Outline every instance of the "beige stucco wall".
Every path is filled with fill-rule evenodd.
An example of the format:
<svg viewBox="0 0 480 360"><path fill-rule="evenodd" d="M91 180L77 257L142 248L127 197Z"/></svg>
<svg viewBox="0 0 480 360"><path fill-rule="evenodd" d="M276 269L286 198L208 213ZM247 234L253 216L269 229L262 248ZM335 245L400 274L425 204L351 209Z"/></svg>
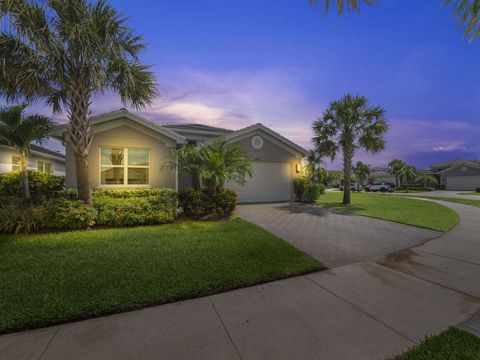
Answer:
<svg viewBox="0 0 480 360"><path fill-rule="evenodd" d="M65 175L65 164L62 162L49 157L45 157L37 155L32 154L27 157L27 168L30 170L37 170L39 160L49 162L53 164L53 175L61 176ZM18 156L18 153L14 150L8 147L0 146L0 173L3 173L12 171L12 156Z"/></svg>
<svg viewBox="0 0 480 360"><path fill-rule="evenodd" d="M99 160L101 147L142 148L146 148L150 149L150 185L144 187L167 187L176 189L177 185L176 176L176 171L164 166L166 162L174 161L174 156L173 152L176 147L175 141L157 133L149 132L147 128L144 132L134 128L134 126L123 125L112 129L108 129L98 132L94 130L93 140L89 152L89 178L92 189L102 187L100 184L100 165ZM74 155L72 147L67 139L66 146L66 187L76 187L76 181ZM114 186L110 185L109 188L121 188L128 187L128 185L120 185Z"/></svg>

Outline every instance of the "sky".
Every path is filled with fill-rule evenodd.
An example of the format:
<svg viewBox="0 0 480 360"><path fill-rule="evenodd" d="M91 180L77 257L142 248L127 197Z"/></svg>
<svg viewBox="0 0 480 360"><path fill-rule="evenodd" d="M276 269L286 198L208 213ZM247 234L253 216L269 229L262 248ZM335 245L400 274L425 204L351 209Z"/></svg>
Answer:
<svg viewBox="0 0 480 360"><path fill-rule="evenodd" d="M260 122L308 149L313 149L311 124L323 112L330 102L338 99L348 92L366 96L371 104L385 107L390 127L385 150L375 155L358 152L354 161L361 160L375 166L385 166L392 158L399 158L421 169L440 161L458 158L480 159L480 39L473 42L464 39L453 20L451 9L442 5L443 0L382 0L372 7L362 6L360 13L337 15L334 8L326 17L318 8L311 8L306 0L245 0L237 1L215 0L168 0L132 1L108 0L111 4L128 17L130 26L143 37L147 45L142 57L143 63L151 65L156 75L161 96L155 99L152 107L140 113L150 120L160 123L192 122L237 129ZM123 106L115 95L108 93L95 97L92 106L93 115L115 110ZM339 160L325 164L328 169L339 168Z"/></svg>

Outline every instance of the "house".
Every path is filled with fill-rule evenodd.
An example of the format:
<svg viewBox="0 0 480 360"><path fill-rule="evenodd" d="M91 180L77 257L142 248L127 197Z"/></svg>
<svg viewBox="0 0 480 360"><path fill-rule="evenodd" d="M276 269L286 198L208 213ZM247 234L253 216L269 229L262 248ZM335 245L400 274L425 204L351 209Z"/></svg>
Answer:
<svg viewBox="0 0 480 360"><path fill-rule="evenodd" d="M175 151L188 143L198 144L222 137L229 143L238 145L244 150L252 164L253 175L244 186L229 182L226 186L237 191L239 202L262 202L287 201L293 199L293 178L301 176L301 159L307 155L307 151L286 138L261 124L256 124L237 131L196 124L160 125L149 121L134 113L122 109L113 112L97 116L91 119L93 138L89 154L89 178L92 188L116 188L165 187L179 189L191 186L190 176L179 176L177 171L165 165L174 162L176 158ZM73 150L68 138L67 125L58 125L51 135L62 140L66 147L66 187L76 187L75 164Z"/></svg>
<svg viewBox="0 0 480 360"><path fill-rule="evenodd" d="M439 177L440 185L447 190L452 190L473 191L475 188L480 187L480 161L476 160L466 160L456 159L432 165L428 168L431 172Z"/></svg>
<svg viewBox="0 0 480 360"><path fill-rule="evenodd" d="M65 156L62 154L42 147L34 144L30 144L31 149L30 153L27 157L27 170L36 170L41 172L59 176L65 175ZM16 170L20 170L20 157L18 152L12 147L0 143L0 173L4 173Z"/></svg>
<svg viewBox="0 0 480 360"><path fill-rule="evenodd" d="M367 178L367 183L382 182L396 183L396 179L395 176L390 174L388 168L380 167L375 167L371 169L370 173Z"/></svg>

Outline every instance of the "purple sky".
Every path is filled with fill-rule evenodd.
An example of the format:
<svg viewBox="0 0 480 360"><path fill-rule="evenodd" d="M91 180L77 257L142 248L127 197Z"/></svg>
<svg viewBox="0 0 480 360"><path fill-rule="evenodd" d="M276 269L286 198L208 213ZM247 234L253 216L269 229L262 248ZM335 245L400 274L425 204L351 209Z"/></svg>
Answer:
<svg viewBox="0 0 480 360"><path fill-rule="evenodd" d="M332 11L326 18L316 9L310 9L307 1L281 0L245 0L234 2L217 0L191 1L117 1L109 1L130 18L130 25L145 38L148 48L143 57L145 63L152 64L158 80L161 95L143 115L156 123L195 122L236 129L260 122L307 148L311 149L311 124L330 102L349 92L365 95L371 103L385 107L390 125L385 151L376 155L358 154L355 160L362 160L372 165L384 166L393 158L400 158L418 167L453 158L480 158L480 110L478 103L480 92L480 40L470 43L457 31L449 8L441 6L442 0L406 1L383 0L373 7L363 7L360 15L349 14L339 17ZM94 114L115 110L123 106L113 94L95 97L92 109ZM327 164L327 168L339 167L337 162Z"/></svg>

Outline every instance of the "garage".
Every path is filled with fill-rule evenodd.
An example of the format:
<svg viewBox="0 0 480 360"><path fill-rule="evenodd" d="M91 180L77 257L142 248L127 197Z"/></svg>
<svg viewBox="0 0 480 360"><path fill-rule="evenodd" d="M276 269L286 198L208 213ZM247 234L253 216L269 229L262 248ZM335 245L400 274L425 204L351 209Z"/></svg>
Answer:
<svg viewBox="0 0 480 360"><path fill-rule="evenodd" d="M446 181L446 190L460 190L473 191L475 188L480 187L480 176L476 175L468 176L460 176L448 175L445 177Z"/></svg>
<svg viewBox="0 0 480 360"><path fill-rule="evenodd" d="M249 178L246 184L242 185L232 183L228 183L224 186L237 192L239 203L265 202L273 202L290 201L292 196L292 183L291 164L288 162L278 162L252 161L253 177Z"/></svg>

